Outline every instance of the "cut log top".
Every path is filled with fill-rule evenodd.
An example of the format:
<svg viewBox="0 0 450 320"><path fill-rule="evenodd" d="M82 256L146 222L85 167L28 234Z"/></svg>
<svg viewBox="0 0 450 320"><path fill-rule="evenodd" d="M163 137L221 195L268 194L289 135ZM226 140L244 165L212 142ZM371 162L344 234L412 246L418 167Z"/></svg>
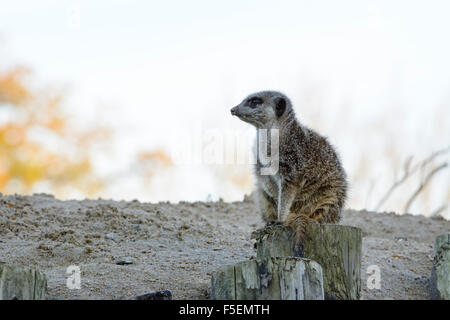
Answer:
<svg viewBox="0 0 450 320"><path fill-rule="evenodd" d="M361 271L361 262L362 234L361 229L355 227L331 224L311 224L308 228L305 239L304 248L304 257L318 262L323 268L325 299L359 299L360 295L361 283L360 275ZM294 256L293 246L294 248L292 229L286 226L275 224L256 231L251 235L256 241L255 245L257 252L257 258L274 257L285 257Z"/></svg>

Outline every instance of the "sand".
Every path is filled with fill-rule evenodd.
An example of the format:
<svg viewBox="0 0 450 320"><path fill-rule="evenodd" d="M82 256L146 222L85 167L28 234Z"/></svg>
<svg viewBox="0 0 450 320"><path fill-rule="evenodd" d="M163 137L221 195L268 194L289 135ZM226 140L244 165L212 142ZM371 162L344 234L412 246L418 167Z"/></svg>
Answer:
<svg viewBox="0 0 450 320"><path fill-rule="evenodd" d="M213 202L147 203L105 200L61 201L45 194L26 196L0 194L0 261L10 264L34 267L44 272L48 279L48 299L129 299L135 296L156 290L170 289L174 299L209 299L211 274L217 269L255 256L250 232L264 225L249 197L240 202ZM450 230L450 222L440 218L345 210L341 224L357 226L363 229L362 299L430 299L427 287L432 265L433 242L436 236ZM381 272L381 289L368 289L366 272L369 265L377 265ZM72 265L79 266L81 271L81 289L69 289L66 284L68 276L67 268ZM121 261L126 261L132 264L116 264Z"/></svg>

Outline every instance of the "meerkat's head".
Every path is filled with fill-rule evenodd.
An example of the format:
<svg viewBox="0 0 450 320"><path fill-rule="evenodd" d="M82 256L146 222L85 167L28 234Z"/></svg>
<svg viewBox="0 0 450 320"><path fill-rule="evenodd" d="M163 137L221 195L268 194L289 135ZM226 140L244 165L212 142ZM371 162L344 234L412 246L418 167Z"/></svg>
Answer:
<svg viewBox="0 0 450 320"><path fill-rule="evenodd" d="M292 105L289 99L282 93L275 91L262 91L260 92L254 93L245 98L239 105L231 109L231 114L240 118L241 120L251 124L257 128L272 128L282 120L292 113Z"/></svg>

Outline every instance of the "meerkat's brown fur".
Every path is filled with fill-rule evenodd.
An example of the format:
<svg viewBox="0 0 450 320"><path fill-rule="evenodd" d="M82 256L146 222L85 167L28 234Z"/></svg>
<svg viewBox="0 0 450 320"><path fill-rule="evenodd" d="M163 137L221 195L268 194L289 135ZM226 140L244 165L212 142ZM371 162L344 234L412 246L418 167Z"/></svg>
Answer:
<svg viewBox="0 0 450 320"><path fill-rule="evenodd" d="M255 165L256 185L255 196L264 220L269 223L273 221L282 221L293 229L298 254L302 256L304 237L309 223L339 223L340 215L346 199L347 187L346 175L336 152L327 139L311 129L301 124L296 118L291 102L284 94L274 91L264 91L250 95L232 110L232 114L237 116L242 120L255 126L258 131L262 129L278 129L279 139L279 169L277 173L272 175L261 175L262 165L258 158ZM267 139L269 146L266 150L270 150L270 139Z"/></svg>

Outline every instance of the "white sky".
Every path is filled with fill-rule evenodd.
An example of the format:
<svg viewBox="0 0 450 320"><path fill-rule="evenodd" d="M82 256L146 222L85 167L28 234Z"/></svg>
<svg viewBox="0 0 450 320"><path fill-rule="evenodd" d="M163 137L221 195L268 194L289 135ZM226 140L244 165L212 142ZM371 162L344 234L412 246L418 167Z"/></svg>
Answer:
<svg viewBox="0 0 450 320"><path fill-rule="evenodd" d="M333 141L342 151L344 159L351 166L356 144L369 140L368 132L355 135L355 130L363 130L374 119L381 116L391 122L395 116L402 125L388 127L389 132L401 131L403 153L423 155L450 144L449 120L443 119L442 135L436 136L433 112L439 107L450 108L450 43L449 39L450 23L450 1L440 1L174 1L6 1L0 0L1 67L15 62L27 64L34 69L41 83L66 84L70 89L70 111L85 124L103 123L118 128L117 153L113 161L105 161L102 166L112 169L127 165L134 150L164 146L170 150L170 137L191 130L193 121L199 121L205 126L246 130L246 126L230 116L229 109L251 92L264 89L282 90L292 98L301 121L305 90L312 88L318 91L327 119L319 130L330 136L337 136ZM183 171L184 182L204 175L203 188L193 188L182 197L177 190L170 198L203 199L212 182L207 173L198 168L190 174ZM342 112L349 112L345 124L335 124ZM344 104L350 105L350 110L342 109Z"/></svg>

